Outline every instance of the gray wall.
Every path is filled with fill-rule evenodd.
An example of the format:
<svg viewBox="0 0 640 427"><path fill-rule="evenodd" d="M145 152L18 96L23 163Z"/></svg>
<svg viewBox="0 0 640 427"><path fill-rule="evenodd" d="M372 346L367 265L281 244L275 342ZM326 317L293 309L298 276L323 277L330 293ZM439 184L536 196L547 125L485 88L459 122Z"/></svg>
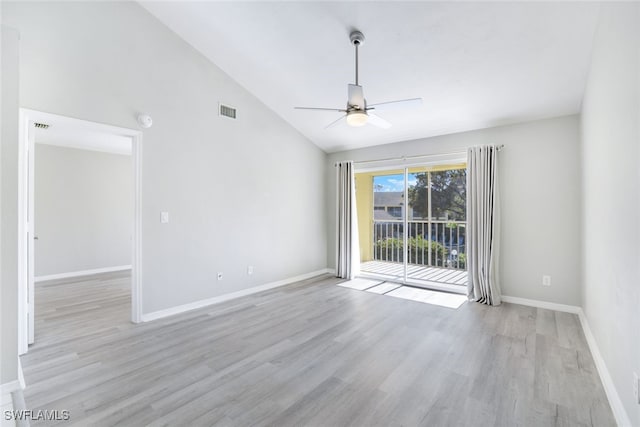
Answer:
<svg viewBox="0 0 640 427"><path fill-rule="evenodd" d="M2 25L1 56L1 110L0 184L1 188L0 209L0 309L0 385L17 379L18 347L17 334L18 268L17 270L18 238L18 199L18 93L18 33Z"/></svg>
<svg viewBox="0 0 640 427"><path fill-rule="evenodd" d="M40 144L35 145L35 220L35 233L38 237L35 247L35 276L41 276L110 267L131 265L133 211L133 180L131 156Z"/></svg>
<svg viewBox="0 0 640 427"><path fill-rule="evenodd" d="M130 128L137 128L136 113L147 112L154 118L153 128L144 131L142 182L142 271L143 314L326 268L326 239L324 179L326 155L319 149L136 3L131 2L3 3L3 20L20 30L21 36L20 67L20 104L32 109ZM238 119L234 121L217 115L218 101L238 107ZM170 224L160 224L160 211L170 212ZM254 265L254 275L247 276L247 265ZM224 272L224 280L217 281L215 272Z"/></svg>
<svg viewBox="0 0 640 427"><path fill-rule="evenodd" d="M637 245L640 240L640 177L639 173L640 143L640 5L628 3L603 6L598 30L596 34L591 66L583 105L582 118L583 234L583 307L589 324L616 388L633 425L640 425L640 406L633 400L632 385L633 372L640 373L640 253Z"/></svg>
<svg viewBox="0 0 640 427"><path fill-rule="evenodd" d="M485 144L504 144L505 148L500 154L500 165L502 221L501 281L504 295L574 305L580 304L580 177L578 157L579 137L579 123L577 115L559 118L411 141L331 154L327 162L328 195L326 212L330 239L327 257L332 266L335 262L334 242L335 230L335 180L334 163L338 160L366 160L463 151L469 146ZM543 273L552 275L552 287L541 286Z"/></svg>

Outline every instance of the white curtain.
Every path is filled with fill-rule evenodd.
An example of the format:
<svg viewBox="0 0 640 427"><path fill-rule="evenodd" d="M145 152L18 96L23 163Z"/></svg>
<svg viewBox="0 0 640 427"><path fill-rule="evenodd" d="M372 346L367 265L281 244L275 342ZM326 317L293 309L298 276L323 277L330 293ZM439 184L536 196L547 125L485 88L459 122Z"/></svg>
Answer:
<svg viewBox="0 0 640 427"><path fill-rule="evenodd" d="M467 225L468 289L469 297L476 301L490 305L499 305L501 301L501 292L498 274L499 258L500 222L500 210L498 194L498 154L499 148L495 146L480 146L468 148L467 185Z"/></svg>
<svg viewBox="0 0 640 427"><path fill-rule="evenodd" d="M353 279L359 270L360 258L357 218L355 186L354 166L352 161L344 161L336 163L337 175L337 219L336 223L337 233L336 266L336 276L345 279Z"/></svg>

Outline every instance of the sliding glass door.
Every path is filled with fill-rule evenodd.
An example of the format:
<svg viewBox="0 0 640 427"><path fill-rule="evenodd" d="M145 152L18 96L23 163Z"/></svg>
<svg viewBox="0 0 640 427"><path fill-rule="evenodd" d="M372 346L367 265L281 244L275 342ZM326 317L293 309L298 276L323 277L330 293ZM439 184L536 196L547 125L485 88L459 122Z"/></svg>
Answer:
<svg viewBox="0 0 640 427"><path fill-rule="evenodd" d="M403 282L405 278L404 257L405 204L405 175L403 170L393 170L366 174L361 179L369 184L364 191L371 194L362 212L358 205L358 225L368 229L368 235L360 234L360 251L364 248L368 249L368 254L361 254L362 262L359 269L364 273L375 274L393 281ZM356 177L356 197L360 198L360 191ZM366 220L360 221L366 215Z"/></svg>
<svg viewBox="0 0 640 427"><path fill-rule="evenodd" d="M465 292L466 280L466 164L448 164L372 171L356 173L356 195L358 206L358 219L361 259L361 275L423 287Z"/></svg>

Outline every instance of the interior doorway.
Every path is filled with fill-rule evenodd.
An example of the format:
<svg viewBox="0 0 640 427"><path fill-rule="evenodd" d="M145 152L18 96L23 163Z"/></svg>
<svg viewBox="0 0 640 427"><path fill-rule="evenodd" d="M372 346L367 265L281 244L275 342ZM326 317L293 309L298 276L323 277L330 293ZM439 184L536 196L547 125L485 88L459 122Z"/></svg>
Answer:
<svg viewBox="0 0 640 427"><path fill-rule="evenodd" d="M141 205L140 183L142 136L139 130L128 129L32 110L20 109L20 153L19 158L20 176L19 201L19 353L24 354L35 339L35 319L36 245L40 244L36 226L35 188L37 152L60 158L61 153L73 153L76 157L68 167L77 166L81 152L94 153L93 161L104 162L109 156L98 156L99 152L126 154L130 156L130 166L125 181L131 184L128 212L120 213L120 220L130 225L127 232L131 273L131 320L136 323L141 321L140 258ZM38 274L40 279L45 280L111 271L128 268L130 265L118 265L104 268L76 267L81 264L91 266L91 262L85 259L74 267L74 261L71 256L64 259L56 257L55 262L41 268ZM59 200L48 200L49 207L59 204L61 216L66 208L73 209L72 204L76 203L58 196ZM44 224L40 218L40 224L49 237L56 234L60 237L64 234L55 228L60 224ZM45 250L55 255L55 251L66 252L75 244L67 241L68 249L61 248L59 239ZM74 182L72 186L87 198L92 189L83 188L87 183ZM74 233L74 224L66 221L67 233L76 239L92 237ZM106 240L110 237L107 230L91 230L92 224L87 224L85 228ZM64 187L65 183L51 183L47 197ZM56 172L49 174L41 184L49 185L48 180L56 179ZM120 238L120 252L122 252L122 238Z"/></svg>
<svg viewBox="0 0 640 427"><path fill-rule="evenodd" d="M466 265L466 163L461 161L438 164L428 164L397 168L381 168L355 172L360 252L361 256L360 275L420 287L460 293L466 293L467 276Z"/></svg>

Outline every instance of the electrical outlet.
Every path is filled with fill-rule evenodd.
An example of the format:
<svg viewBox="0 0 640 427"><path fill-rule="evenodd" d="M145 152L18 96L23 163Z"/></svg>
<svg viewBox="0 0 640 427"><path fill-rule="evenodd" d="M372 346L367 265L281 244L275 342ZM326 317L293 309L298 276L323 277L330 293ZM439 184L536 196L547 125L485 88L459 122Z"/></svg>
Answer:
<svg viewBox="0 0 640 427"><path fill-rule="evenodd" d="M217 280L219 281L223 279L223 274L222 272L218 272L217 275Z"/></svg>
<svg viewBox="0 0 640 427"><path fill-rule="evenodd" d="M543 275L542 278L542 285L545 286L551 286L551 276L547 275Z"/></svg>
<svg viewBox="0 0 640 427"><path fill-rule="evenodd" d="M254 270L253 266L248 266L247 269L247 273L248 275L252 275L253 274L253 270Z"/></svg>
<svg viewBox="0 0 640 427"><path fill-rule="evenodd" d="M635 371L633 374L633 391L636 403L640 404L640 397L639 392L640 384L640 380L637 373Z"/></svg>

